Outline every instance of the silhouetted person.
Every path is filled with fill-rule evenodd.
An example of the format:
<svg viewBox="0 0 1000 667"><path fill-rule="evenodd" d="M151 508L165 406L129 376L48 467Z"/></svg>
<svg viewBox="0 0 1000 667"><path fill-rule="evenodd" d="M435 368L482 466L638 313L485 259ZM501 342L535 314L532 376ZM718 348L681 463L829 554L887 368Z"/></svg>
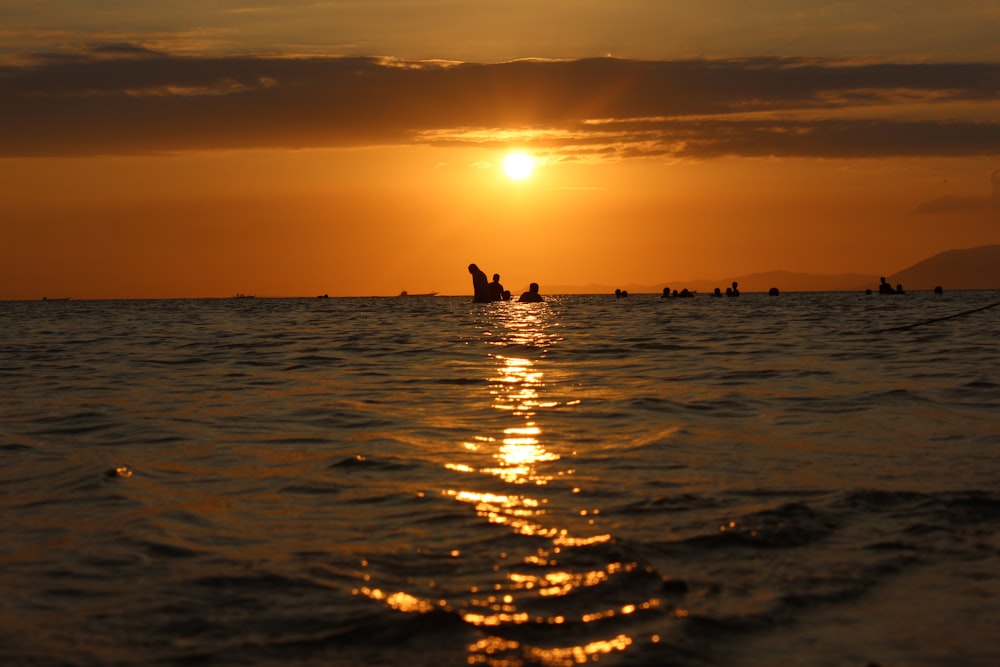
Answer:
<svg viewBox="0 0 1000 667"><path fill-rule="evenodd" d="M680 298L693 298L694 295L686 288L683 288L679 293L675 295Z"/></svg>
<svg viewBox="0 0 1000 667"><path fill-rule="evenodd" d="M727 295L737 297L735 296L740 296L740 292L738 288L738 284L737 280L732 282L731 293L727 289Z"/></svg>
<svg viewBox="0 0 1000 667"><path fill-rule="evenodd" d="M934 290L933 290L935 294L939 295L943 294L943 288L940 285L936 286L935 285Z"/></svg>
<svg viewBox="0 0 1000 667"><path fill-rule="evenodd" d="M898 294L905 294L905 292L902 285L901 284L897 284L895 289L895 293Z"/></svg>
<svg viewBox="0 0 1000 667"><path fill-rule="evenodd" d="M473 303L487 303L491 301L488 280L486 274L474 263L469 265L468 269L472 277L474 294L473 299Z"/></svg>
<svg viewBox="0 0 1000 667"><path fill-rule="evenodd" d="M621 298L622 294L622 292L620 288L615 290L615 294L616 298Z"/></svg>
<svg viewBox="0 0 1000 667"><path fill-rule="evenodd" d="M878 290L880 294L894 294L895 292L890 284L886 282L886 277L880 277L880 284Z"/></svg>
<svg viewBox="0 0 1000 667"><path fill-rule="evenodd" d="M771 287L768 292L769 296L778 296L780 293L779 289L776 287Z"/></svg>
<svg viewBox="0 0 1000 667"><path fill-rule="evenodd" d="M726 296L728 297L732 297L733 295L733 291L731 287L727 287L726 290Z"/></svg>
<svg viewBox="0 0 1000 667"><path fill-rule="evenodd" d="M505 289L502 293L502 300L505 301L511 301L512 296L510 291Z"/></svg>
<svg viewBox="0 0 1000 667"><path fill-rule="evenodd" d="M670 298L671 294L670 289L669 287L664 287L661 296L661 298Z"/></svg>
<svg viewBox="0 0 1000 667"><path fill-rule="evenodd" d="M720 288L716 287L713 292L711 296L713 297L717 297L721 298L722 297L722 293Z"/></svg>
<svg viewBox="0 0 1000 667"><path fill-rule="evenodd" d="M490 299L492 301L499 301L503 300L504 289L500 281L500 274L494 273L492 278L492 282L489 283Z"/></svg>
<svg viewBox="0 0 1000 667"><path fill-rule="evenodd" d="M529 291L523 292L519 299L519 302L533 303L534 302L540 302L544 301L543 297L539 294L539 284L532 282L529 286Z"/></svg>

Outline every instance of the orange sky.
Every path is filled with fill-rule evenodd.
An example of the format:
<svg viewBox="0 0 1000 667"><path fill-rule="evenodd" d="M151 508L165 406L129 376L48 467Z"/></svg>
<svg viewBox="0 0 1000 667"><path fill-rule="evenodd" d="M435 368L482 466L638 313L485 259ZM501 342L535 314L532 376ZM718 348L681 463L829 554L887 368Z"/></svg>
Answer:
<svg viewBox="0 0 1000 667"><path fill-rule="evenodd" d="M162 3L127 3L111 16L52 1L6 12L0 64L0 299L230 296L391 295L400 291L468 294L467 264L474 261L518 292L533 280L543 285L666 284L780 269L800 272L889 274L942 250L1000 243L1000 46L1000 13L989 2L911 3L907 17L849 4L813 14L779 1L763 1L752 16L731 2L676 3L641 15L642 2L624 2L612 10L590 2L551 2L545 11L565 19L550 33L518 2L480 5L375 1L365 4L292 3L282 8L225 2L169 12ZM499 166L515 147L530 152L538 163L531 178L513 182Z"/></svg>

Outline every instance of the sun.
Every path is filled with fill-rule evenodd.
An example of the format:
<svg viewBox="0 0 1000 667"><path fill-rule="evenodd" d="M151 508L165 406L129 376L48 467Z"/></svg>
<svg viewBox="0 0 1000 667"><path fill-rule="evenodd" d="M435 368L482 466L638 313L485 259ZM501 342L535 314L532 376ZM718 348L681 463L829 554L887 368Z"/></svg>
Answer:
<svg viewBox="0 0 1000 667"><path fill-rule="evenodd" d="M514 180L523 180L529 177L533 172L535 165L534 159L529 155L523 152L514 152L509 154L504 158L503 165L503 170L508 177Z"/></svg>

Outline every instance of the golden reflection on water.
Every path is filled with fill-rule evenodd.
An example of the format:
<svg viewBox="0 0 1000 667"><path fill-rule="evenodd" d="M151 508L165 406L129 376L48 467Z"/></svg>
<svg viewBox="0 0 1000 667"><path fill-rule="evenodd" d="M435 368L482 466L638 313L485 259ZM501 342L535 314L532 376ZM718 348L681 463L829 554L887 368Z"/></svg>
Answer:
<svg viewBox="0 0 1000 667"><path fill-rule="evenodd" d="M518 625L557 626L568 624L590 624L657 608L661 602L655 598L598 609L580 609L568 604L562 613L528 611L539 599L558 600L581 590L608 585L611 578L639 567L636 563L613 562L581 572L560 568L559 556L564 550L609 542L612 537L606 533L578 535L559 519L558 515L582 517L591 526L600 509L552 511L542 489L558 480L566 482L574 470L558 466L563 456L547 447L543 425L546 410L575 406L579 400L557 401L545 396L546 378L542 363L548 348L558 342L547 321L547 307L526 307L522 304L498 305L496 331L486 332L487 344L498 350L489 356L495 365L487 372L493 408L504 414L509 422L499 433L480 433L460 445L456 460L444 463L446 469L466 475L464 488L442 489L444 495L472 507L477 516L522 536L548 540L550 546L539 548L536 541L520 561L527 571L497 564L491 570L502 573L503 581L470 589L471 598L451 607L446 601L431 602L402 592L390 593L367 586L354 590L402 612L426 612L436 608L454 608L468 624L486 630ZM608 638L567 646L528 646L508 638L489 635L468 646L467 663L503 667L515 667L526 663L560 666L597 662L602 655L624 651L633 644L633 638L623 633ZM475 487L488 476L499 479L508 487L502 492ZM570 496L581 491L571 487ZM500 561L508 554L498 554Z"/></svg>

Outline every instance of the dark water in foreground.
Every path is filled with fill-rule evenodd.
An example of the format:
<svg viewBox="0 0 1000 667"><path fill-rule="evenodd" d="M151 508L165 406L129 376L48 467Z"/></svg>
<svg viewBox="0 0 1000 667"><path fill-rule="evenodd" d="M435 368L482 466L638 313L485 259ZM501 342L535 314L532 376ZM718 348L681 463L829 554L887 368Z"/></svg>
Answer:
<svg viewBox="0 0 1000 667"><path fill-rule="evenodd" d="M744 295L738 299L566 296L538 305L474 305L464 298L0 303L0 665L578 665L1000 665L1000 307L902 331L876 332L1000 302L997 291L884 297L847 294Z"/></svg>

